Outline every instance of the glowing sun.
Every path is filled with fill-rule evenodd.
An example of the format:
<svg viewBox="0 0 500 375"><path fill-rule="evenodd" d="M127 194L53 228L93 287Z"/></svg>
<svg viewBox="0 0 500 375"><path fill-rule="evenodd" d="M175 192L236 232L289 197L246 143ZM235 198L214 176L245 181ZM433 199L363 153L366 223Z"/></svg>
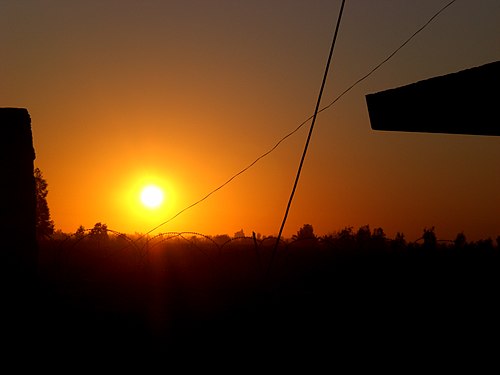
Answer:
<svg viewBox="0 0 500 375"><path fill-rule="evenodd" d="M140 192L140 197L142 204L148 208L157 208L163 203L164 197L163 191L158 186L152 185L148 185L142 189L141 194Z"/></svg>

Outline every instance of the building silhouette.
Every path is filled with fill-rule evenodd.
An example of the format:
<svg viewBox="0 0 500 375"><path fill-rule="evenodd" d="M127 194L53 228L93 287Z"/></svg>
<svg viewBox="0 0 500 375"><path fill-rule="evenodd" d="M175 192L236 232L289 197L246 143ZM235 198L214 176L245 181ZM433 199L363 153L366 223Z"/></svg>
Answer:
<svg viewBox="0 0 500 375"><path fill-rule="evenodd" d="M0 169L1 173L0 194L0 257L1 277L8 279L9 288L24 282L35 276L37 257L36 226L36 197L34 173L34 167L35 153L33 145L31 126L31 120L28 110L23 108L0 108Z"/></svg>

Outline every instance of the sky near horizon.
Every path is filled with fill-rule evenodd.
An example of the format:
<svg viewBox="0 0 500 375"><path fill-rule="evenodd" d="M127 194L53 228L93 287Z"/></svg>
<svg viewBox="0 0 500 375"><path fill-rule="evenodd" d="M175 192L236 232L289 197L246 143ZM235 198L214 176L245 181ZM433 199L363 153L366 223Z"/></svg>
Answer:
<svg viewBox="0 0 500 375"><path fill-rule="evenodd" d="M30 112L36 157L35 166L40 168L49 185L48 203L56 229L72 233L81 225L89 229L97 222L106 223L110 229L126 233L145 233L212 192L264 153L313 114L341 1L309 0L200 1L118 1L0 0L0 107L24 107ZM416 240L426 228L434 227L439 239L452 239L461 231L471 240L500 236L500 137L372 131L364 95L500 60L500 2L496 0L456 1L382 67L326 110L319 114L284 233L287 238L308 222L320 236L351 226L382 227L390 238L402 231L408 240ZM309 128L309 122L256 164L202 202L186 210L154 232L193 231L210 235L244 233L278 234ZM324 107L393 52L450 0L347 0L322 101ZM139 190L147 184L157 184L165 190L165 203L154 211L140 205Z"/></svg>

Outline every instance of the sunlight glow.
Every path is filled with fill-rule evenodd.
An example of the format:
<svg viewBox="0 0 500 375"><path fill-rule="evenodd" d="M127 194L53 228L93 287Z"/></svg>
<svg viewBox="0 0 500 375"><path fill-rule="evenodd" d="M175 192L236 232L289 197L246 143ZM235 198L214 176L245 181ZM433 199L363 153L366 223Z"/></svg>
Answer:
<svg viewBox="0 0 500 375"><path fill-rule="evenodd" d="M163 191L157 186L153 185L149 185L142 189L140 196L141 201L143 205L149 208L157 208L163 203L164 197Z"/></svg>
<svg viewBox="0 0 500 375"><path fill-rule="evenodd" d="M110 207L114 220L106 219L108 226L114 228L119 228L119 231L127 233L144 233L171 217L179 210L179 189L176 181L172 175L163 173L162 168L154 166L146 168L142 165L147 163L141 160L136 162L139 166L135 168L129 164L110 178L108 185L110 186L109 196L112 203ZM175 230L170 225L167 230ZM189 188L183 190L189 192Z"/></svg>

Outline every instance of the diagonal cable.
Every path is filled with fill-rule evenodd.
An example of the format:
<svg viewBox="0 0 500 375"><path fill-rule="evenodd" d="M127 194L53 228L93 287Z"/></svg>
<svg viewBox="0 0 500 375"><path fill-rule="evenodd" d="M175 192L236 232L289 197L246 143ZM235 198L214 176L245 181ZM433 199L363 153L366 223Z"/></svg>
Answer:
<svg viewBox="0 0 500 375"><path fill-rule="evenodd" d="M283 137L270 149L257 158L247 166L238 172L222 184L197 201L181 210L169 219L161 223L150 230L143 235L139 239L151 233L157 229L167 224L186 211L202 202L208 198L213 194L224 187L237 177L245 172L262 159L272 153L283 142L298 131L312 119L314 115L311 115L294 129ZM438 16L447 8L457 1L456 0L452 0L438 11L422 26L409 37L403 43L365 75L357 80L340 94L332 101L318 111L318 114L324 111L332 106L356 86L365 80L386 63L393 57L405 46L431 23Z"/></svg>

